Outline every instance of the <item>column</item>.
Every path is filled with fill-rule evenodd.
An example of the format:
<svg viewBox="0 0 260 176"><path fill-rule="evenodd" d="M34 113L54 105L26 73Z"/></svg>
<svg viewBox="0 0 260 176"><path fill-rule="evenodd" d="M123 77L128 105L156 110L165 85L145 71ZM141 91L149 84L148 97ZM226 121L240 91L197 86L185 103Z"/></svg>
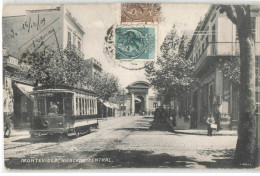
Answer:
<svg viewBox="0 0 260 176"><path fill-rule="evenodd" d="M135 113L135 97L134 93L131 93L131 114L134 115Z"/></svg>
<svg viewBox="0 0 260 176"><path fill-rule="evenodd" d="M149 107L149 98L147 93L145 96L145 110L148 115Z"/></svg>
<svg viewBox="0 0 260 176"><path fill-rule="evenodd" d="M256 137L257 135L256 144L256 153L257 151L256 158L256 166L259 167L260 165L260 112L257 113L256 118L257 122L256 129ZM259 112L259 104L258 106L258 110Z"/></svg>

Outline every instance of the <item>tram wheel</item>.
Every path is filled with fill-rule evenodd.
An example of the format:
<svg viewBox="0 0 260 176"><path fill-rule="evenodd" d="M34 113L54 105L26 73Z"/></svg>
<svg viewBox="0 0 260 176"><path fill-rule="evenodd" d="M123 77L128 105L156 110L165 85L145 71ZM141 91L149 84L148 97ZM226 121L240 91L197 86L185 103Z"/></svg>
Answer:
<svg viewBox="0 0 260 176"><path fill-rule="evenodd" d="M76 133L75 137L78 138L80 135L79 129L77 127L75 130L75 135Z"/></svg>
<svg viewBox="0 0 260 176"><path fill-rule="evenodd" d="M91 133L91 127L87 127L87 133Z"/></svg>
<svg viewBox="0 0 260 176"><path fill-rule="evenodd" d="M36 134L35 133L31 133L30 136L31 138L35 138L36 136Z"/></svg>
<svg viewBox="0 0 260 176"><path fill-rule="evenodd" d="M62 133L57 133L56 135L55 133L55 138L60 139L62 139Z"/></svg>

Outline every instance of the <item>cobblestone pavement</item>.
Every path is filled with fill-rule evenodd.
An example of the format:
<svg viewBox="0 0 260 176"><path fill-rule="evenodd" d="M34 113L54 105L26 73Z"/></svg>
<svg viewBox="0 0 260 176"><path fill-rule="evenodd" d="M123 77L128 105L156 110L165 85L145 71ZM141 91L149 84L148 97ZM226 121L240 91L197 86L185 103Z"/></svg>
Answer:
<svg viewBox="0 0 260 176"><path fill-rule="evenodd" d="M28 132L14 133L12 137L4 140L4 145L5 163L7 168L20 169L60 169L64 168L71 169L83 168L87 169L102 168L191 168L232 168L232 160L237 138L235 135L225 135L209 137L205 135L177 134L167 131L150 129L153 118L136 116L134 117L125 117L113 118L101 121L99 129L91 133L78 138L57 140L58 139L48 139L45 137L41 137L34 139L30 138Z"/></svg>

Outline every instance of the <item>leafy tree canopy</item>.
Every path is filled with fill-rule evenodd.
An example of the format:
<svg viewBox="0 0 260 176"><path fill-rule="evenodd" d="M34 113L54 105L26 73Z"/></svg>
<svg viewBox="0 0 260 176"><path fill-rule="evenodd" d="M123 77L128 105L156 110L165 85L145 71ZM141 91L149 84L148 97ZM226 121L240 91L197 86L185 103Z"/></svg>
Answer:
<svg viewBox="0 0 260 176"><path fill-rule="evenodd" d="M193 72L193 63L185 58L188 47L187 37L183 35L184 36L179 36L175 26L173 26L172 30L167 34L160 48L161 56L162 57L158 57L156 62L152 62L146 65L145 72L146 70L146 76L151 85L156 89L161 96L161 98L164 103L168 103L174 99L179 99L189 89L191 85L194 81Z"/></svg>
<svg viewBox="0 0 260 176"><path fill-rule="evenodd" d="M105 100L103 101L108 101L113 95L119 91L119 80L117 77L110 73L103 72L100 77L92 77L92 81L91 79L92 84L91 84L93 88L97 94L98 98Z"/></svg>
<svg viewBox="0 0 260 176"><path fill-rule="evenodd" d="M64 85L80 87L85 86L95 91L98 97L106 101L115 93L119 90L119 82L118 78L113 75L109 73L103 73L98 77L92 75L90 67L90 62L88 62L79 56L73 47L72 48L68 47L61 54L48 47L45 47L44 49L37 51L31 52L27 51L23 53L20 61L21 67L20 74L25 75L34 82L35 86L38 86L38 84L45 85Z"/></svg>

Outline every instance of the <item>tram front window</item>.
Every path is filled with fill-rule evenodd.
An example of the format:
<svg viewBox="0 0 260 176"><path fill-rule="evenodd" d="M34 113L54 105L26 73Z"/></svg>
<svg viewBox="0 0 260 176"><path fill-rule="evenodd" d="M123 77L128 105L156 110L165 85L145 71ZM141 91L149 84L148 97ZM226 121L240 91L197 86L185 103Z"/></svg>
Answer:
<svg viewBox="0 0 260 176"><path fill-rule="evenodd" d="M49 115L50 111L51 104L55 104L58 108L57 113L59 114L63 114L63 101L62 97L59 97L55 96L57 97L48 97L46 98L47 110L47 111Z"/></svg>

